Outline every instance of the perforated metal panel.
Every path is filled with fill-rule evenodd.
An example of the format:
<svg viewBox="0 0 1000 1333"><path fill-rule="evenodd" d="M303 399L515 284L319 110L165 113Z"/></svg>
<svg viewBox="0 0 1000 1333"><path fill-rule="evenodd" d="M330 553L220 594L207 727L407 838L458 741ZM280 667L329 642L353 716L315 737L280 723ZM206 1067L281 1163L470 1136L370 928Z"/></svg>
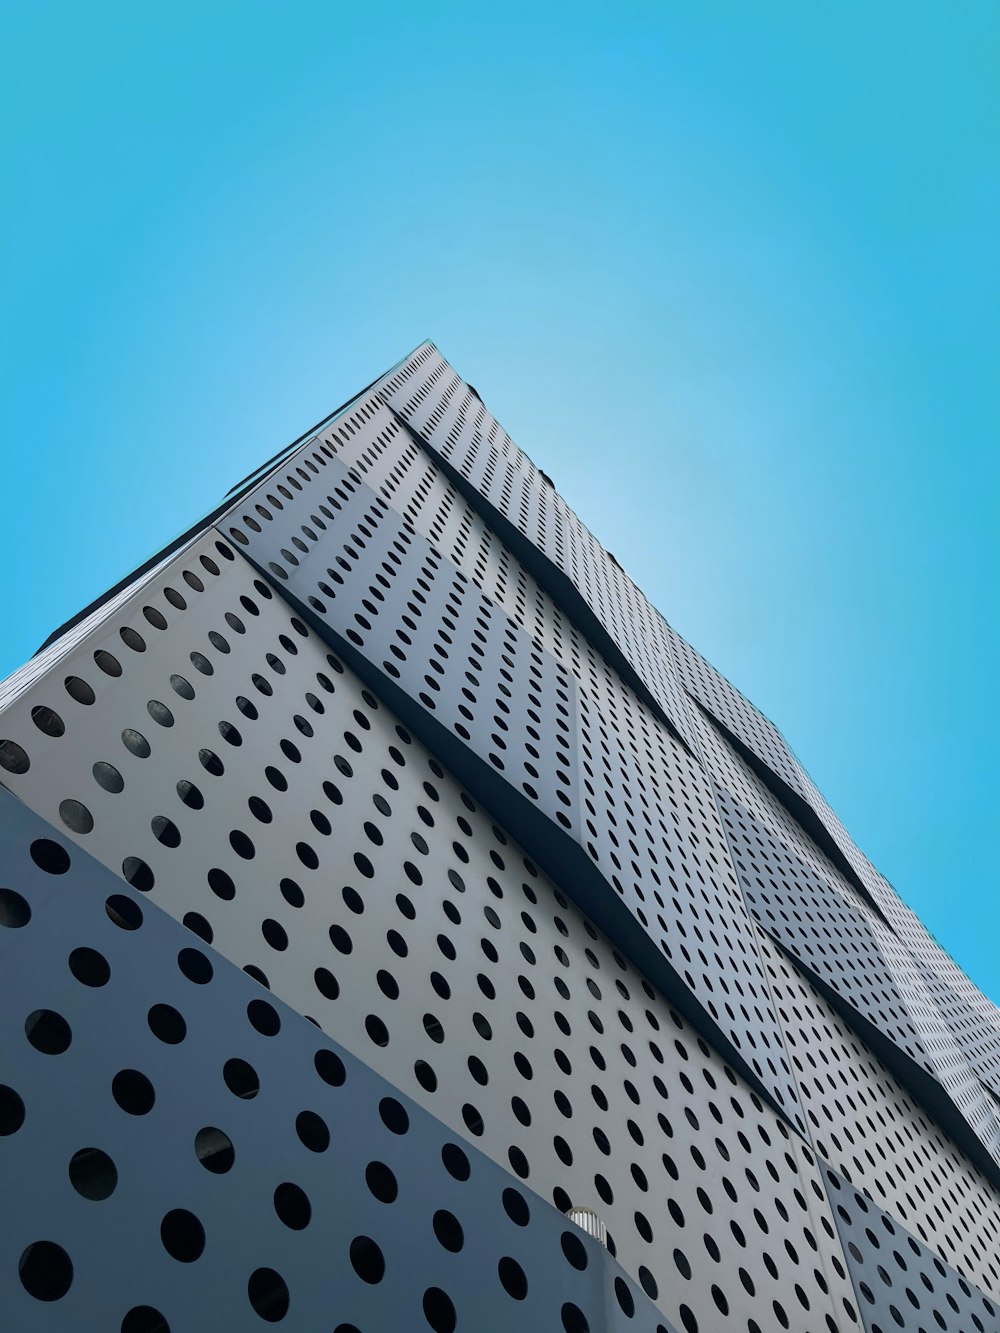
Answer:
<svg viewBox="0 0 1000 1333"><path fill-rule="evenodd" d="M5 1000L0 1016L3 1058L0 1088L0 1165L6 1190L0 1233L4 1326L20 1332L97 1329L212 1331L282 1323L297 1329L492 1328L639 1329L671 1333L670 1326L604 1249L421 1109L243 974L8 796L0 793L0 843L6 868L20 886L0 928Z"/></svg>
<svg viewBox="0 0 1000 1333"><path fill-rule="evenodd" d="M571 648L551 652L481 590L488 569L472 568L472 578L441 554L381 497L350 476L327 440L325 454L310 447L311 472L289 460L282 479L264 487L271 506L252 494L235 513L227 531L262 572L269 575L315 628L404 713L405 719L481 799L486 799L545 867L574 865L570 891L630 953L685 1011L700 1015L727 1054L779 1104L794 1111L795 1095L750 924L731 868L710 787L688 752L605 663ZM389 428L375 411L356 430L371 455ZM740 1006L718 1003L718 970L729 965ZM534 606L554 624L552 599L536 588ZM416 491L433 499L435 489L425 478ZM638 816L648 825L641 834L633 824ZM418 461L409 453L399 468Z"/></svg>
<svg viewBox="0 0 1000 1333"><path fill-rule="evenodd" d="M938 1328L946 1333L988 1333L1000 1326L1000 1305L980 1291L858 1191L851 1189L829 1168L824 1173L837 1224L860 1299L860 1306L866 1329L874 1333L887 1333L896 1327L914 1333Z"/></svg>
<svg viewBox="0 0 1000 1333"><path fill-rule="evenodd" d="M316 430L243 480L209 525L93 608L0 689L0 1022L0 1167L6 1196L24 1200L0 1222L0 1306L14 1329L286 1328L368 1333L385 1328L711 1331L1000 1330L1000 1018L857 849L774 726L683 642L429 343ZM559 1216L576 1207L608 1249Z"/></svg>

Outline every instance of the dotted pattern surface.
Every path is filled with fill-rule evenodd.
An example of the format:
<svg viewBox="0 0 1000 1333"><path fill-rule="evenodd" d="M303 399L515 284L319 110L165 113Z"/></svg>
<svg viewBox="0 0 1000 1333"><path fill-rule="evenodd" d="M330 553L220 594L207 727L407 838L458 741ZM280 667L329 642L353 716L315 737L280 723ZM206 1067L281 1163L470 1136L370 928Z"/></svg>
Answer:
<svg viewBox="0 0 1000 1333"><path fill-rule="evenodd" d="M945 1125L954 1136L974 1135L977 1156L984 1148L991 1164L1000 1157L1000 1125L990 1096L978 1080L943 1012L938 1009L917 961L909 954L884 915L874 907L808 837L759 778L722 740L705 721L697 723L701 746L717 776L716 795L748 907L765 931L889 1043L897 1055L938 1082L949 1096Z"/></svg>
<svg viewBox="0 0 1000 1333"><path fill-rule="evenodd" d="M425 1329L443 1333L457 1328L675 1331L603 1248L362 1064L40 820L4 793L0 795L0 842L5 864L20 886L22 922L0 926L0 958L5 976L0 1084L0 1159L7 1195L0 1223L0 1268L5 1326L26 1333L88 1329L202 1332L278 1324L298 1330Z"/></svg>
<svg viewBox="0 0 1000 1333"><path fill-rule="evenodd" d="M669 1309L672 1298L702 1321L719 1315L713 1292L749 1319L763 1293L780 1304L792 1273L779 1253L766 1261L744 1238L782 1225L782 1212L809 1195L807 1166L797 1163L786 1125L737 1076L358 680L253 572L224 542L205 537L163 584L143 588L141 601L106 620L100 637L78 647L63 668L95 682L93 702L60 701L62 735L37 734L31 693L5 719L34 762L10 784L47 817L64 824L66 792L84 794L94 827L64 830L221 952L333 1035L544 1196L566 1205L580 1198L598 1200L621 1262ZM718 1203L699 1183L709 1164L698 1143L708 1122L736 1165L723 1197L745 1240L728 1230L695 1250L685 1236L689 1213L710 1219ZM173 722L142 732L151 754L133 754L121 740L170 687ZM817 1228L817 1258L798 1280L813 1309L837 1279ZM213 666L196 672L197 698L183 700L169 684L186 651ZM764 1197L746 1124L762 1142L785 1144L770 1166L773 1194ZM94 754L115 758L123 789L106 791ZM143 608L171 610L174 618L153 636ZM748 1275L735 1289L716 1275L728 1261ZM675 1248L692 1275L676 1296ZM191 594L183 611L165 595L175 583ZM231 618L254 625L255 656ZM113 648L121 675L94 670ZM153 826L164 816L177 832L165 844ZM221 737L205 768L204 741ZM218 722L237 718L240 741ZM615 1139L620 1124L627 1125L627 1149ZM155 763L160 783L143 780ZM204 582L198 593L183 572Z"/></svg>
<svg viewBox="0 0 1000 1333"><path fill-rule="evenodd" d="M312 490L345 466L317 451L311 480L294 492L294 472L285 471L289 499L261 525L260 501L251 495L234 515L227 532L263 573L269 573L310 623L339 648L355 649L377 690L396 683L417 708L405 717L432 746L440 748L439 732L426 730L429 718L454 742L446 757L468 786L484 792L475 769L485 764L511 788L501 816L513 824L509 798L529 802L554 825L529 836L525 825L513 825L532 852L546 865L563 856L553 835L566 834L590 859L584 873L602 889L612 888L673 971L675 995L702 1009L774 1099L795 1114L796 1098L753 932L729 858L712 791L699 764L606 664L579 652L560 661L380 498L348 477L326 494ZM360 520L346 532L338 526L328 538L321 525L346 496ZM719 1002L719 971L727 967L740 1005ZM538 591L535 601L544 613L551 602Z"/></svg>
<svg viewBox="0 0 1000 1333"><path fill-rule="evenodd" d="M957 1264L986 1292L1000 1292L1000 1198L994 1185L970 1162L886 1066L776 947L768 950L772 985L816 1151L849 1183L862 1190L940 1256Z"/></svg>
<svg viewBox="0 0 1000 1333"><path fill-rule="evenodd" d="M994 1333L1000 1326L1000 1304L984 1295L889 1216L827 1168L823 1173L869 1333L888 1333L899 1328L911 1333Z"/></svg>
<svg viewBox="0 0 1000 1333"><path fill-rule="evenodd" d="M0 1298L18 1328L255 1328L262 1322L356 1333L385 1328L650 1328L674 1333L999 1328L1000 1018L859 851L772 724L680 639L430 343L423 345L308 439L258 470L227 514L91 612L0 688L0 876L4 1039L0 1043L0 1151L19 1201L0 1228ZM572 1205L594 1208L609 1232L606 1252L559 1218ZM387 1097L406 1114L405 1134L379 1111Z"/></svg>

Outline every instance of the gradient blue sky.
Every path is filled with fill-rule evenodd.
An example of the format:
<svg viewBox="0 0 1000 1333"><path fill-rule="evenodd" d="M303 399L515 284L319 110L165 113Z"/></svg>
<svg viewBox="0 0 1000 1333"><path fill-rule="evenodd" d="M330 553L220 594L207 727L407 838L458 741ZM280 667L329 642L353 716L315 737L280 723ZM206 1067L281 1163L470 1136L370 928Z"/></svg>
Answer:
<svg viewBox="0 0 1000 1333"><path fill-rule="evenodd" d="M20 664L56 626L218 500L234 481L430 336L675 626L775 720L861 845L969 974L1000 1001L996 727L1000 316L1000 7L995 3L424 5L286 3L52 4L2 5L4 68L0 82L4 492L0 571L4 631L0 674Z"/></svg>

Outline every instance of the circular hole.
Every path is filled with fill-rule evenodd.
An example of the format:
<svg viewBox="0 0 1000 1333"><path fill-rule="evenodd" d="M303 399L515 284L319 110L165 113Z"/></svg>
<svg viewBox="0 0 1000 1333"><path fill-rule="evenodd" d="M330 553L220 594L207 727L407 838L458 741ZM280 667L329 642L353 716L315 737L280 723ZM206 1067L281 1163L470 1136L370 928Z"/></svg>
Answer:
<svg viewBox="0 0 1000 1333"><path fill-rule="evenodd" d="M527 1203L517 1189L507 1188L503 1191L502 1200L503 1206L508 1217L518 1226L526 1226L530 1220L530 1211Z"/></svg>
<svg viewBox="0 0 1000 1333"><path fill-rule="evenodd" d="M199 749L199 761L205 770L214 776L222 776L225 771L224 765L220 758L212 751L206 748Z"/></svg>
<svg viewBox="0 0 1000 1333"><path fill-rule="evenodd" d="M201 985L206 984L212 980L214 973L213 965L210 961L201 951L190 947L180 950L177 958L178 966L184 976L193 983Z"/></svg>
<svg viewBox="0 0 1000 1333"><path fill-rule="evenodd" d="M195 699L195 690L188 680L179 674L172 674L170 677L170 685L178 696L188 701Z"/></svg>
<svg viewBox="0 0 1000 1333"><path fill-rule="evenodd" d="M458 1145L447 1141L442 1147L441 1152L442 1161L447 1171L454 1179L464 1182L470 1178L471 1168L468 1157Z"/></svg>
<svg viewBox="0 0 1000 1333"><path fill-rule="evenodd" d="M205 917L196 912L190 911L184 914L182 925L207 943L212 943L214 933L212 927Z"/></svg>
<svg viewBox="0 0 1000 1333"><path fill-rule="evenodd" d="M426 1060L418 1059L414 1064L414 1074L419 1084L424 1090L432 1093L436 1091L438 1084L437 1076L432 1066Z"/></svg>
<svg viewBox="0 0 1000 1333"><path fill-rule="evenodd" d="M188 1263L196 1261L203 1252L205 1244L205 1231L199 1219L187 1209L174 1209L167 1213L161 1221L160 1230L161 1240L165 1249L170 1256L179 1262Z"/></svg>
<svg viewBox="0 0 1000 1333"><path fill-rule="evenodd" d="M221 1129L213 1126L206 1126L196 1133L194 1145L197 1159L205 1169L214 1174L224 1174L230 1170L235 1160L235 1150L231 1140Z"/></svg>
<svg viewBox="0 0 1000 1333"><path fill-rule="evenodd" d="M16 1133L21 1127L25 1118L25 1109L23 1101L17 1092L7 1085L0 1085L0 1136L6 1136Z"/></svg>
<svg viewBox="0 0 1000 1333"><path fill-rule="evenodd" d="M71 1043L72 1035L70 1027L66 1020L54 1010L40 1009L31 1013L25 1021L25 1033L30 1044L38 1051L47 1054L60 1054L66 1051Z"/></svg>
<svg viewBox="0 0 1000 1333"><path fill-rule="evenodd" d="M590 1333L590 1326L582 1310L572 1302L566 1302L561 1308L561 1318L565 1333Z"/></svg>
<svg viewBox="0 0 1000 1333"><path fill-rule="evenodd" d="M381 1250L374 1240L366 1236L358 1236L351 1242L349 1255L352 1266L359 1277L368 1284L374 1285L381 1281L385 1272L385 1261Z"/></svg>
<svg viewBox="0 0 1000 1333"><path fill-rule="evenodd" d="M167 817L158 814L151 821L151 829L155 838L163 845L175 849L181 843L181 835L176 825Z"/></svg>
<svg viewBox="0 0 1000 1333"><path fill-rule="evenodd" d="M63 799L58 808L60 817L63 823L73 832L81 835L89 833L94 827L93 817L87 807L77 800L73 799Z"/></svg>
<svg viewBox="0 0 1000 1333"><path fill-rule="evenodd" d="M517 1300L522 1300L527 1296L528 1286L526 1275L520 1265L512 1257L506 1256L499 1261L498 1268L498 1274L501 1283L508 1295Z"/></svg>
<svg viewBox="0 0 1000 1333"><path fill-rule="evenodd" d="M151 1110L155 1102L155 1091L151 1082L144 1074L134 1069L123 1069L116 1074L112 1082L112 1094L116 1102L121 1109L131 1115L145 1115Z"/></svg>
<svg viewBox="0 0 1000 1333"><path fill-rule="evenodd" d="M111 972L110 966L102 954L92 948L80 947L72 951L68 960L70 970L74 977L83 984L92 987L104 986L110 978Z"/></svg>
<svg viewBox="0 0 1000 1333"><path fill-rule="evenodd" d="M395 1099L391 1097L384 1097L379 1104L379 1114L385 1126L394 1134L403 1135L409 1130L409 1117L404 1107Z"/></svg>
<svg viewBox="0 0 1000 1333"><path fill-rule="evenodd" d="M77 702L86 706L92 705L96 698L93 688L84 680L77 676L68 676L64 683L67 693Z"/></svg>
<svg viewBox="0 0 1000 1333"><path fill-rule="evenodd" d="M62 874L67 872L70 866L70 858L68 852L59 844L52 840L43 838L33 841L30 846L30 856L38 868L50 874Z"/></svg>
<svg viewBox="0 0 1000 1333"><path fill-rule="evenodd" d="M118 660L109 652L105 650L96 650L93 655L95 663L102 672L111 677L120 677L122 673L122 668Z"/></svg>
<svg viewBox="0 0 1000 1333"><path fill-rule="evenodd" d="M368 1015L365 1020L365 1027L368 1037L376 1046L385 1047L389 1044L390 1039L388 1030L384 1022L375 1015Z"/></svg>
<svg viewBox="0 0 1000 1333"><path fill-rule="evenodd" d="M457 1315L452 1301L442 1289L435 1287L430 1287L424 1293L422 1304L425 1318L433 1333L454 1333L457 1323Z"/></svg>
<svg viewBox="0 0 1000 1333"><path fill-rule="evenodd" d="M182 802L189 808L197 810L204 807L204 796L198 787L188 780L182 779L176 783L177 794Z"/></svg>
<svg viewBox="0 0 1000 1333"><path fill-rule="evenodd" d="M288 938L287 933L280 923L270 917L262 921L261 932L268 945L277 951L284 951L288 946Z"/></svg>
<svg viewBox="0 0 1000 1333"><path fill-rule="evenodd" d="M465 1124L470 1133L478 1137L484 1133L485 1125L483 1117L477 1108L472 1103L465 1103L462 1108L462 1116Z"/></svg>
<svg viewBox="0 0 1000 1333"><path fill-rule="evenodd" d="M291 906L298 909L304 905L305 898L300 886L294 881L286 877L280 881L279 888L284 900Z"/></svg>
<svg viewBox="0 0 1000 1333"><path fill-rule="evenodd" d="M148 741L142 733L133 728L124 728L121 734L122 740L125 747L130 753L139 758L147 758L151 753L151 748Z"/></svg>
<svg viewBox="0 0 1000 1333"><path fill-rule="evenodd" d="M124 879L137 890L143 892L150 892L155 882L155 878L151 869L147 863L140 858L133 856L125 857L122 866L122 874Z"/></svg>
<svg viewBox="0 0 1000 1333"><path fill-rule="evenodd" d="M174 725L174 717L172 711L164 704L158 700L149 700L147 703L147 710L152 720L163 727L168 728Z"/></svg>
<svg viewBox="0 0 1000 1333"><path fill-rule="evenodd" d="M314 1066L321 1079L330 1086L338 1087L343 1085L346 1080L346 1069L341 1059L333 1051L326 1048L322 1048L315 1053L314 1060Z"/></svg>
<svg viewBox="0 0 1000 1333"><path fill-rule="evenodd" d="M388 1204L394 1202L398 1193L398 1186L396 1178L390 1168L380 1161L372 1161L366 1167L365 1178L368 1188L374 1197L381 1202Z"/></svg>
<svg viewBox="0 0 1000 1333"><path fill-rule="evenodd" d="M275 1270L268 1268L258 1268L252 1273L248 1282L248 1297L251 1305L257 1315L267 1322L278 1322L284 1318L289 1309L290 1299L287 1285Z"/></svg>
<svg viewBox="0 0 1000 1333"><path fill-rule="evenodd" d="M396 1000L399 996L399 986L394 976L385 969L380 969L376 975L377 984L384 995L391 1000Z"/></svg>
<svg viewBox="0 0 1000 1333"><path fill-rule="evenodd" d="M247 1005L247 1015L252 1026L261 1034L270 1037L277 1035L281 1026L281 1020L276 1010L266 1001L259 999L254 999Z"/></svg>
<svg viewBox="0 0 1000 1333"><path fill-rule="evenodd" d="M325 1151L328 1147L330 1142L330 1132L325 1122L317 1113L310 1111L302 1111L296 1118L296 1131L300 1140L306 1148L317 1153Z"/></svg>
<svg viewBox="0 0 1000 1333"><path fill-rule="evenodd" d="M329 927L329 934L331 942L338 951L346 955L351 953L353 949L353 943L349 934L342 926L335 923Z"/></svg>
<svg viewBox="0 0 1000 1333"><path fill-rule="evenodd" d="M230 832L229 839L231 846L238 856L247 860L253 859L256 854L254 844L247 834L240 830L234 830Z"/></svg>
<svg viewBox="0 0 1000 1333"><path fill-rule="evenodd" d="M578 1236L568 1231L562 1233L560 1242L563 1253L568 1262L577 1270L582 1271L586 1269L588 1262L588 1257L586 1249Z"/></svg>
<svg viewBox="0 0 1000 1333"><path fill-rule="evenodd" d="M330 1000L336 1000L340 992L339 984L335 976L326 967L318 967L314 973L314 981L317 988L324 997Z"/></svg>
<svg viewBox="0 0 1000 1333"><path fill-rule="evenodd" d="M184 1040L187 1031L186 1022L178 1010L167 1004L162 1003L152 1006L149 1010L147 1016L148 1025L153 1035L166 1044L178 1044Z"/></svg>
<svg viewBox="0 0 1000 1333"><path fill-rule="evenodd" d="M235 885L231 877L225 872L218 868L213 868L208 873L207 879L209 886L214 894L224 901L231 901L236 895Z"/></svg>
<svg viewBox="0 0 1000 1333"><path fill-rule="evenodd" d="M71 1184L80 1195L90 1200L99 1201L108 1198L115 1190L118 1180L117 1170L112 1158L100 1149L91 1147L78 1150L70 1160L68 1171Z"/></svg>
<svg viewBox="0 0 1000 1333"><path fill-rule="evenodd" d="M227 1087L234 1095L243 1099L251 1099L259 1093L260 1084L258 1075L249 1063L239 1058L231 1058L225 1062L223 1069L223 1077Z"/></svg>
<svg viewBox="0 0 1000 1333"><path fill-rule="evenodd" d="M144 617L150 625L160 630L166 630L168 622L161 612L154 608L149 606L144 606L142 612Z"/></svg>
<svg viewBox="0 0 1000 1333"><path fill-rule="evenodd" d="M301 1230L308 1226L311 1219L311 1205L307 1195L300 1187L290 1182L284 1182L275 1189L273 1199L275 1211L282 1223L292 1230Z"/></svg>
<svg viewBox="0 0 1000 1333"><path fill-rule="evenodd" d="M13 774L19 775L27 772L30 766L30 760L24 749L17 743L9 739L0 741L0 767Z"/></svg>
<svg viewBox="0 0 1000 1333"><path fill-rule="evenodd" d="M118 631L124 644L132 650L140 653L145 651L146 646L143 637L135 630L127 626L122 628Z"/></svg>
<svg viewBox="0 0 1000 1333"><path fill-rule="evenodd" d="M0 925L13 929L21 928L30 922L31 909L26 899L16 891L9 889L0 889Z"/></svg>
<svg viewBox="0 0 1000 1333"><path fill-rule="evenodd" d="M106 791L113 794L119 794L123 789L125 784L121 774L115 766L105 761L99 761L94 763L92 770L93 775L98 784Z"/></svg>
<svg viewBox="0 0 1000 1333"><path fill-rule="evenodd" d="M161 1313L152 1307L147 1305L134 1307L126 1313L122 1321L120 1333L170 1333L169 1325Z"/></svg>
<svg viewBox="0 0 1000 1333"><path fill-rule="evenodd" d="M135 901L124 895L115 894L108 897L105 904L105 911L110 920L118 927L127 930L134 930L139 928L143 921L143 915L140 907Z"/></svg>
<svg viewBox="0 0 1000 1333"><path fill-rule="evenodd" d="M254 818L263 823L268 824L273 821L273 813L269 805L261 798L254 795L249 798L247 803L250 811Z"/></svg>
<svg viewBox="0 0 1000 1333"><path fill-rule="evenodd" d="M440 1245L450 1252L456 1253L462 1249L464 1242L464 1234L461 1225L456 1217L447 1210L441 1209L435 1212L432 1222L434 1233Z"/></svg>
<svg viewBox="0 0 1000 1333"><path fill-rule="evenodd" d="M614 1284L616 1297L620 1307L627 1318L632 1318L635 1312L635 1306L634 1299L627 1285L620 1276L616 1276Z"/></svg>
<svg viewBox="0 0 1000 1333"><path fill-rule="evenodd" d="M68 1292L73 1280L73 1268L68 1253L60 1246L50 1241L38 1241L26 1247L19 1259L19 1276L24 1289L35 1299L48 1302L60 1299Z"/></svg>
<svg viewBox="0 0 1000 1333"><path fill-rule="evenodd" d="M54 738L61 737L65 731L65 726L61 717L53 710L45 706L37 705L31 709L31 718L36 727L44 734Z"/></svg>

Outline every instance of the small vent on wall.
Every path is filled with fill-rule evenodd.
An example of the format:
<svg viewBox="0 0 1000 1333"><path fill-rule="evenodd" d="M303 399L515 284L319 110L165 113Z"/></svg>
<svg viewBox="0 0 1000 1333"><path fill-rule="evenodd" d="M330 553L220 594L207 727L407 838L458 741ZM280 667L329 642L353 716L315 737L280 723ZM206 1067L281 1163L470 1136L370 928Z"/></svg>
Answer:
<svg viewBox="0 0 1000 1333"><path fill-rule="evenodd" d="M601 1218L594 1210L587 1207L571 1207L566 1213L567 1218L587 1234L607 1248L607 1227Z"/></svg>

